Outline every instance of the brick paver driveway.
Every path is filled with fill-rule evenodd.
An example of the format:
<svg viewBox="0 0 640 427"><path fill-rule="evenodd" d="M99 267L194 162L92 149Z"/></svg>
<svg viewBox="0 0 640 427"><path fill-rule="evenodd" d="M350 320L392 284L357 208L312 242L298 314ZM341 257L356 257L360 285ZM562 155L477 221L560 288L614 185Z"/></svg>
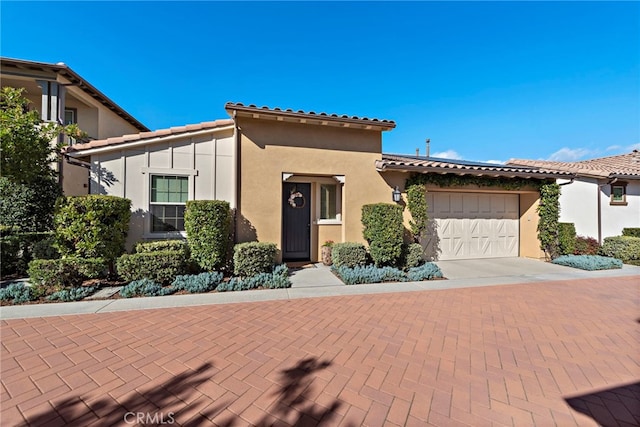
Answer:
<svg viewBox="0 0 640 427"><path fill-rule="evenodd" d="M180 425L472 425L547 426L552 425L639 425L639 277L626 277L477 288L235 304L2 321L2 425L154 425L174 423Z"/></svg>

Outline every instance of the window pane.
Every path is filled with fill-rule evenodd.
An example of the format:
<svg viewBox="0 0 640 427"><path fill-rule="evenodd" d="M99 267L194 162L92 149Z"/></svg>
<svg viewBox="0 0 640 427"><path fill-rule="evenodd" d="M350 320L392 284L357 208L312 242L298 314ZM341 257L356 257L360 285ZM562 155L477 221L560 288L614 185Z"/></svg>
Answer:
<svg viewBox="0 0 640 427"><path fill-rule="evenodd" d="M322 184L320 188L320 219L336 219L336 202L337 190L336 185L330 185Z"/></svg>
<svg viewBox="0 0 640 427"><path fill-rule="evenodd" d="M151 202L162 203L185 203L188 199L188 177L174 176L159 176L155 175L151 177Z"/></svg>
<svg viewBox="0 0 640 427"><path fill-rule="evenodd" d="M624 200L624 187L620 186L616 186L612 187L612 193L613 197L612 200L618 202L623 202Z"/></svg>

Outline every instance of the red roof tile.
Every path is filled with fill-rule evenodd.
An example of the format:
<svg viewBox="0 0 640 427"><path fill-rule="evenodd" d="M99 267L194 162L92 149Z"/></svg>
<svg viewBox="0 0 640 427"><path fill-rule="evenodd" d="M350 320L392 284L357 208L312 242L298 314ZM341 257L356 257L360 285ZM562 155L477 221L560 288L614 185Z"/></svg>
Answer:
<svg viewBox="0 0 640 427"><path fill-rule="evenodd" d="M241 103L235 103L229 102L225 104L225 108L228 112L235 111L268 116L278 116L298 119L317 120L317 121L338 123L343 125L352 124L378 129L387 130L393 129L396 125L394 121L390 120L384 120L372 118L333 114L323 112L317 113L312 111L308 112L301 110L295 111L291 109L282 109L278 107L272 108L265 106L259 107L253 104L246 106Z"/></svg>
<svg viewBox="0 0 640 427"><path fill-rule="evenodd" d="M380 171L391 170L412 171L424 173L429 172L494 176L536 178L561 178L570 177L571 173L535 167L517 167L506 165L483 163L459 160L443 159L430 157L395 155L383 154L382 159L375 162L376 168Z"/></svg>
<svg viewBox="0 0 640 427"><path fill-rule="evenodd" d="M94 140L87 143L77 144L65 148L67 153L77 152L92 149L106 147L116 146L135 141L141 141L153 138L160 138L168 136L192 133L192 132L229 126L234 124L234 120L229 119L218 120L183 126L168 128L170 129L162 129L150 132L144 132L135 134L131 134L99 140Z"/></svg>
<svg viewBox="0 0 640 427"><path fill-rule="evenodd" d="M583 161L573 162L565 162L534 160L518 159L511 159L506 163L509 165L518 165L534 167L542 167L559 171L569 172L581 176L587 176L611 178L619 177L621 178L640 179L640 151L634 150L630 153L621 155L598 158Z"/></svg>

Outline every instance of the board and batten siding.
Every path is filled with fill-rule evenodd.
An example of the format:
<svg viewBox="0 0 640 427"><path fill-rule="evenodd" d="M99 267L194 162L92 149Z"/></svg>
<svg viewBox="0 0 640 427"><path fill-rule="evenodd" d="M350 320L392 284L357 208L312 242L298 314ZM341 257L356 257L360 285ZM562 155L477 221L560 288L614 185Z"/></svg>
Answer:
<svg viewBox="0 0 640 427"><path fill-rule="evenodd" d="M235 170L233 129L224 132L194 136L190 136L165 142L161 141L99 154L92 154L91 159L91 194L102 194L122 197L130 199L132 203L132 215L126 247L131 248L135 242L146 239L172 238L180 236L175 233L150 233L150 218L149 211L151 175L189 176L189 200L224 200L229 202L232 208L235 208Z"/></svg>

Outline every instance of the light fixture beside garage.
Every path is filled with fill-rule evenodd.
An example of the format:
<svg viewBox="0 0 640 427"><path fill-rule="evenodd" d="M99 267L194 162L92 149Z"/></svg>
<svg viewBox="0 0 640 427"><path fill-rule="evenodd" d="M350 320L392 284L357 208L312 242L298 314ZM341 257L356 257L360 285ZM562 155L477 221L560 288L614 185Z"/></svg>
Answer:
<svg viewBox="0 0 640 427"><path fill-rule="evenodd" d="M392 192L392 198L393 202L398 203L401 201L401 193L399 190L398 186L395 186L395 188Z"/></svg>

